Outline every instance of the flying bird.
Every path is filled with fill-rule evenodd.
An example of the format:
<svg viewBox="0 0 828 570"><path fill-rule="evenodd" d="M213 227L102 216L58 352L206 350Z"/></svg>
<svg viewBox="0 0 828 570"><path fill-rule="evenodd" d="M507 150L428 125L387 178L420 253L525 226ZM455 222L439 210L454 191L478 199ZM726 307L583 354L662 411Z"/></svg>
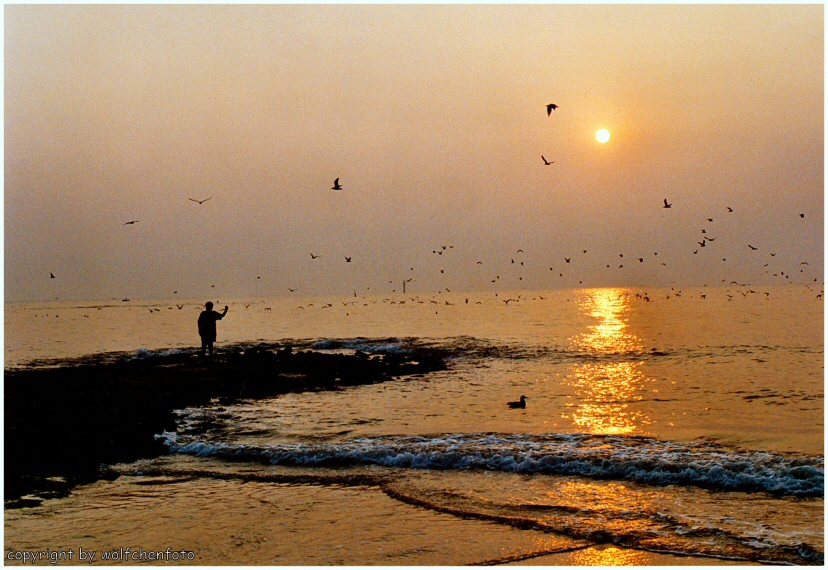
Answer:
<svg viewBox="0 0 828 570"><path fill-rule="evenodd" d="M55 278L54 274L50 272L50 278L53 279Z"/></svg>
<svg viewBox="0 0 828 570"><path fill-rule="evenodd" d="M753 250L757 250L758 248L753 246L749 244L747 244L750 249Z"/></svg>
<svg viewBox="0 0 828 570"><path fill-rule="evenodd" d="M337 190L341 190L344 188L340 185L339 180L339 178L336 178L334 182L334 186L330 189Z"/></svg>
<svg viewBox="0 0 828 570"><path fill-rule="evenodd" d="M346 262L350 263L351 261L351 257L345 256L345 258Z"/></svg>
<svg viewBox="0 0 828 570"><path fill-rule="evenodd" d="M672 206L672 204L668 203L667 199L665 197L664 202L664 208L671 208Z"/></svg>
<svg viewBox="0 0 828 570"><path fill-rule="evenodd" d="M318 255L315 255L312 253L310 253L310 255L312 259L315 259L321 256Z"/></svg>
<svg viewBox="0 0 828 570"><path fill-rule="evenodd" d="M803 213L801 213L799 214L800 218L804 218L805 216L805 214Z"/></svg>
<svg viewBox="0 0 828 570"><path fill-rule="evenodd" d="M557 109L558 107L558 105L554 104L550 104L546 105L548 116L551 116L551 113L552 111Z"/></svg>
<svg viewBox="0 0 828 570"><path fill-rule="evenodd" d="M733 212L733 209L730 207L726 207L728 212Z"/></svg>
<svg viewBox="0 0 828 570"><path fill-rule="evenodd" d="M527 397L522 395L521 395L519 401L507 402L508 407L513 409L520 408L525 408L526 406L526 401Z"/></svg>
<svg viewBox="0 0 828 570"><path fill-rule="evenodd" d="M549 165L554 164L555 161L547 161L543 155L542 154L542 158L543 160L545 165Z"/></svg>
<svg viewBox="0 0 828 570"><path fill-rule="evenodd" d="M189 200L197 203L200 205L207 201L211 199L213 197L209 197L206 199L200 200L189 198L188 198Z"/></svg>

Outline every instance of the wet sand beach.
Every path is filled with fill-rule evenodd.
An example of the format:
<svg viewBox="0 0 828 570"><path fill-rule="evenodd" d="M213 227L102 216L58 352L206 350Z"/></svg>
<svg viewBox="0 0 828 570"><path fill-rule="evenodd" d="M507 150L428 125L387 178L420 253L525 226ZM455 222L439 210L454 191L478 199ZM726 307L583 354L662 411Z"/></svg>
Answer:
<svg viewBox="0 0 828 570"><path fill-rule="evenodd" d="M713 565L738 563L733 561L648 552L569 538L540 530L523 529L484 520L464 519L392 500L366 476L360 484L322 483L323 473L316 482L275 483L234 477L222 477L220 468L209 478L196 478L183 472L172 475L161 460L146 462L114 481L100 481L83 487L61 503L49 500L36 510L39 523L35 528L25 522L35 509L17 509L6 512L6 545L47 544L79 549L99 554L95 563L106 564L99 553L123 557L123 549L131 547L131 555L143 551L185 551L195 553L189 564L212 565L234 564L241 559L251 565L372 565L382 560L385 565L637 565ZM106 510L87 508L91 505L113 505Z"/></svg>

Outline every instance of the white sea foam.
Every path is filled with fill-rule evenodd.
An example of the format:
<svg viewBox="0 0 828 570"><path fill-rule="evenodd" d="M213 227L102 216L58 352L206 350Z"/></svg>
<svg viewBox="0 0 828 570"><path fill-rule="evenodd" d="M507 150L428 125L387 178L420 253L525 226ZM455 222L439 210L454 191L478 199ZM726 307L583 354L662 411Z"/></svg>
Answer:
<svg viewBox="0 0 828 570"><path fill-rule="evenodd" d="M375 354L404 354L410 352L410 347L402 340L394 338L379 339L357 338L350 339L321 339L316 341L311 344L311 348L318 350L331 350L340 349L357 350L368 353Z"/></svg>
<svg viewBox="0 0 828 570"><path fill-rule="evenodd" d="M302 466L373 464L398 468L435 469L474 469L521 473L541 473L629 480L644 484L694 486L744 492L763 491L781 495L820 496L824 493L824 462L822 457L739 451L703 442L685 444L646 438L611 436L599 437L583 434L525 435L451 434L434 437L383 437L354 439L339 443L320 444L236 445L181 439L178 434L165 432L162 436L171 452L200 456L210 456Z"/></svg>
<svg viewBox="0 0 828 570"><path fill-rule="evenodd" d="M145 360L151 358L161 358L173 356L185 353L187 350L176 348L171 348L163 350L153 351L143 348L138 348L128 360Z"/></svg>

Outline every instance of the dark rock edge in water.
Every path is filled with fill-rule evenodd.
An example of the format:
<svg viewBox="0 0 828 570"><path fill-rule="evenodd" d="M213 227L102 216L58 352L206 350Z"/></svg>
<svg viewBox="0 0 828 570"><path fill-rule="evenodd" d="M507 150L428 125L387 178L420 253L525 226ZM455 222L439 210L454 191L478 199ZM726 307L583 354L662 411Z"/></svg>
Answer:
<svg viewBox="0 0 828 570"><path fill-rule="evenodd" d="M43 498L63 496L77 485L118 476L104 466L164 455L168 449L153 436L176 428L174 410L207 404L213 401L228 403L241 399L270 397L289 392L316 390L336 390L351 386L378 383L406 376L420 375L447 368L440 352L428 349L415 350L406 354L368 355L359 351L352 355L285 349L274 351L253 348L242 353L231 353L202 358L190 354L52 368L21 368L4 371L5 456L4 467L5 508L36 506L41 500L25 497L33 494Z"/></svg>

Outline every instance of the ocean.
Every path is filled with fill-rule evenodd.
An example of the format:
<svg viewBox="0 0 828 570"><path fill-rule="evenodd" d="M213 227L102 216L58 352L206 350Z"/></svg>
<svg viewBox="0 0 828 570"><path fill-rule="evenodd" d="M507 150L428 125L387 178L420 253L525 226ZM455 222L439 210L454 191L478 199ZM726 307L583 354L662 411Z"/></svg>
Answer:
<svg viewBox="0 0 828 570"><path fill-rule="evenodd" d="M339 297L283 297L264 299L210 299L229 314L218 323L218 353L287 348L338 353L405 354L425 347L440 351L448 369L374 384L221 402L176 411L176 429L156 434L169 454L110 467L121 476L75 487L69 495L44 499L39 505L4 509L6 564L169 562L186 564L365 565L565 564L592 565L824 564L824 309L821 286L731 286L716 287L417 293ZM207 299L119 300L5 304L5 367L60 367L85 361L152 360L198 353L197 317ZM525 409L506 406L525 395Z"/></svg>

